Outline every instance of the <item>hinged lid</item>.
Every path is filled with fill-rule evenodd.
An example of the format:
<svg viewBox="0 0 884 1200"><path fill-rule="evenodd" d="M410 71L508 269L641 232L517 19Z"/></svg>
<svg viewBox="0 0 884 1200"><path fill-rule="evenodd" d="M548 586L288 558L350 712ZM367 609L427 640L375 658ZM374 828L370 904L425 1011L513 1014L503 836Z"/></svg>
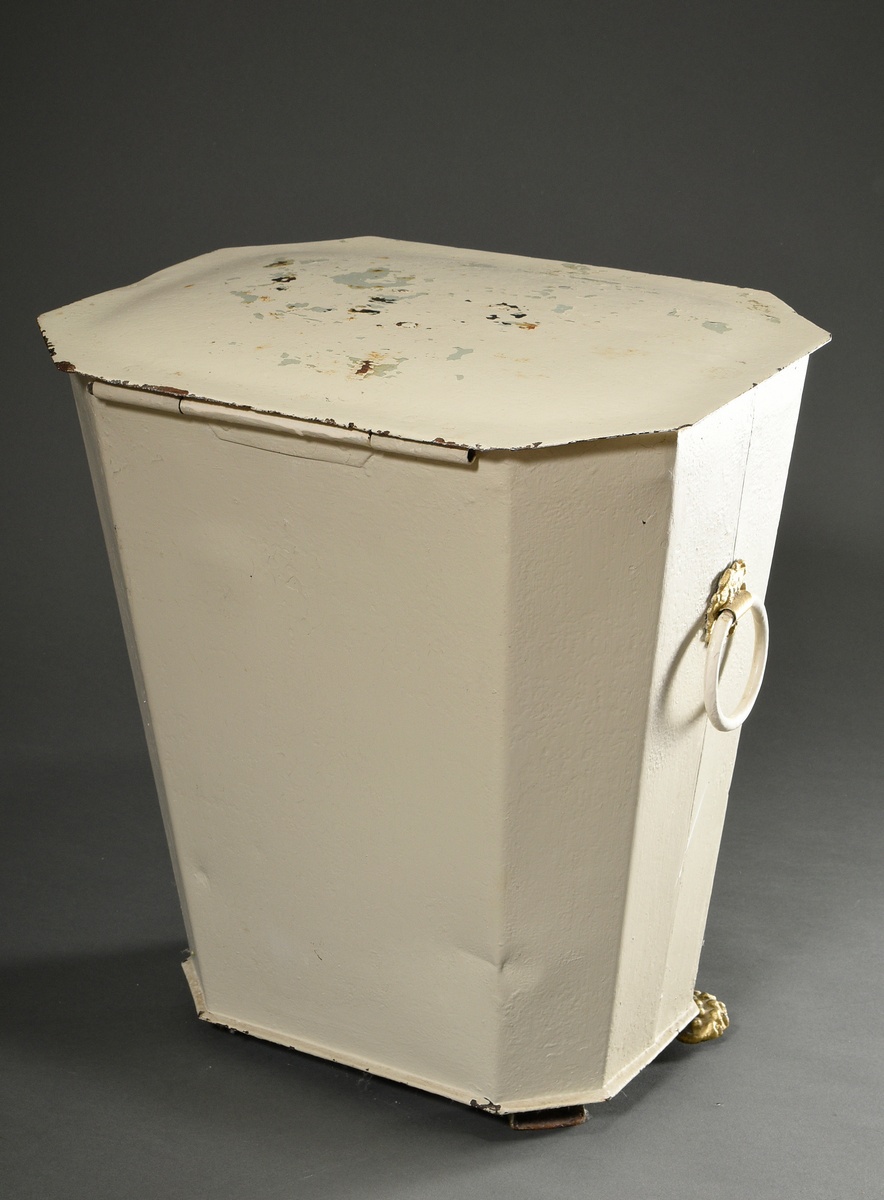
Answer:
<svg viewBox="0 0 884 1200"><path fill-rule="evenodd" d="M106 382L419 441L486 449L557 445L622 435L668 431L691 424L826 342L828 335L768 293L611 269L370 237L334 241L221 250L169 268L140 282L46 313L39 322L58 366Z"/></svg>

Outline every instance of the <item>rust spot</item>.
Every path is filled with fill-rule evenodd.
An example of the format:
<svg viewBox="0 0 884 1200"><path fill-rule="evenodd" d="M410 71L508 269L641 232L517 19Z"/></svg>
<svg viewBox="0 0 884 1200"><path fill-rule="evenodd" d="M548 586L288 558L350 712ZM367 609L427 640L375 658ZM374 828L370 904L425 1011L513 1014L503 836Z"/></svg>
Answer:
<svg viewBox="0 0 884 1200"><path fill-rule="evenodd" d="M156 388L148 389L164 394L169 394L185 397L190 395L187 389L182 389L170 386L162 386Z"/></svg>
<svg viewBox="0 0 884 1200"><path fill-rule="evenodd" d="M356 375L366 375L372 370L373 364L370 359L365 359L356 370Z"/></svg>
<svg viewBox="0 0 884 1200"><path fill-rule="evenodd" d="M537 323L527 322L518 322L517 324L519 328L530 330L537 328Z"/></svg>
<svg viewBox="0 0 884 1200"><path fill-rule="evenodd" d="M278 259L271 263L264 266L268 269L290 266L294 260L290 259Z"/></svg>
<svg viewBox="0 0 884 1200"><path fill-rule="evenodd" d="M68 373L76 372L76 367L70 362L62 360L55 363L56 368L61 371Z"/></svg>

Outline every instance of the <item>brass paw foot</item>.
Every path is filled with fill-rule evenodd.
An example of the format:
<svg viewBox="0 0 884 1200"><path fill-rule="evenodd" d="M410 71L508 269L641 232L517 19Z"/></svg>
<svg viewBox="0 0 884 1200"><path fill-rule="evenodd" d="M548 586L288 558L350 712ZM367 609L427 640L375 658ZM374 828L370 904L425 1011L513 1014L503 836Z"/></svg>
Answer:
<svg viewBox="0 0 884 1200"><path fill-rule="evenodd" d="M679 1041L690 1044L695 1044L719 1038L729 1026L729 1018L725 1004L714 996L706 992L694 991L694 999L699 1009L699 1013L678 1036Z"/></svg>

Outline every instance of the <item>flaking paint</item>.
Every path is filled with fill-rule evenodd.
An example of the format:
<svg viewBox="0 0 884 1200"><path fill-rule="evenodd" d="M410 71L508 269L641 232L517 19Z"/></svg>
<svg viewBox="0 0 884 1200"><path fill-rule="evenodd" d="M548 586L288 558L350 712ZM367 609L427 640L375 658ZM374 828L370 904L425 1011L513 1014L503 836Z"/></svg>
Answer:
<svg viewBox="0 0 884 1200"><path fill-rule="evenodd" d="M125 289L57 310L40 319L57 359L88 377L151 390L180 373L187 395L229 406L392 433L407 440L431 442L441 413L453 442L481 450L572 444L607 437L670 431L691 425L818 346L828 336L767 293L615 270L372 238L355 238L323 243L219 251L169 269ZM353 368L375 355L387 366L371 368L372 389L353 389ZM256 360L246 330L259 319L267 366ZM471 353L451 360L452 347L469 347ZM562 288L569 290L567 315L561 311ZM275 370L286 354L286 372Z"/></svg>

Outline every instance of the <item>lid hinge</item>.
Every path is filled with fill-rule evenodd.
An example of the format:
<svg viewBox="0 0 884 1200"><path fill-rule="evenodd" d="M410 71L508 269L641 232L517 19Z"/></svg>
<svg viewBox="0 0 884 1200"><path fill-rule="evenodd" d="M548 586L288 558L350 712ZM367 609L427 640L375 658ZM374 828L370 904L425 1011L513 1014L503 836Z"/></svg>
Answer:
<svg viewBox="0 0 884 1200"><path fill-rule="evenodd" d="M278 414L267 413L165 393L109 384L96 380L90 384L90 391L98 400L160 410L212 421L225 425L238 425L300 437L357 446L377 452L466 465L476 461L478 450L439 442L429 443L347 428L322 422L301 420Z"/></svg>

